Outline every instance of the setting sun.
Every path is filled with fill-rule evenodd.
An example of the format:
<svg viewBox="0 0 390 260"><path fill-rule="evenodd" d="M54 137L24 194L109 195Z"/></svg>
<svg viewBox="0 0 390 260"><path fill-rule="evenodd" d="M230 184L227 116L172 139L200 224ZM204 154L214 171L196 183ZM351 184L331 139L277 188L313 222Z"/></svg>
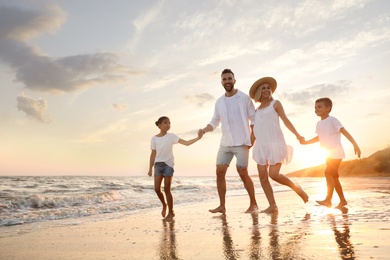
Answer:
<svg viewBox="0 0 390 260"><path fill-rule="evenodd" d="M323 149L317 146L304 146L299 149L294 155L297 161L299 161L302 168L306 168L320 165L325 163L326 157L326 151Z"/></svg>

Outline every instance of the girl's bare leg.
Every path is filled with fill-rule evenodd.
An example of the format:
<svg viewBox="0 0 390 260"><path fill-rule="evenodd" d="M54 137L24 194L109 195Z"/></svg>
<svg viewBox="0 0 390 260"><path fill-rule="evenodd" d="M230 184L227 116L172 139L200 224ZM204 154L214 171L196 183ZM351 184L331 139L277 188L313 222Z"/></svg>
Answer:
<svg viewBox="0 0 390 260"><path fill-rule="evenodd" d="M162 204L162 210L161 214L163 218L164 217L166 216L166 212L167 204L165 201L164 195L161 190L161 187L162 181L164 177L162 176L155 176L154 179L154 189L156 193Z"/></svg>
<svg viewBox="0 0 390 260"><path fill-rule="evenodd" d="M164 220L169 221L173 220L174 216L175 216L173 208L173 196L171 190L171 185L173 177L164 177L164 191L167 199L168 209L169 210L168 214L165 218Z"/></svg>

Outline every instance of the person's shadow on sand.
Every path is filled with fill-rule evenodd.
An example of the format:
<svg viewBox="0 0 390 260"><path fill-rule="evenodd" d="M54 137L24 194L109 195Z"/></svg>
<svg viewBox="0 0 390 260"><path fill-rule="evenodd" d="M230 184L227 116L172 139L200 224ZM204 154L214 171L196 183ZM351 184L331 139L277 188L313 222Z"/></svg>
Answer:
<svg viewBox="0 0 390 260"><path fill-rule="evenodd" d="M162 221L163 226L162 230L162 234L159 248L158 249L158 254L160 258L165 260L168 259L180 259L178 255L178 247L176 238L175 234L175 230L174 226L175 222L174 220L170 222L164 221Z"/></svg>
<svg viewBox="0 0 390 260"><path fill-rule="evenodd" d="M341 217L340 221L337 221L335 216L332 214L328 214L328 219L334 233L335 239L338 245L338 247L341 259L355 259L355 256L354 247L350 240L350 233L348 217L347 213L349 209L345 208L343 209L339 209L342 211L343 215L339 216Z"/></svg>

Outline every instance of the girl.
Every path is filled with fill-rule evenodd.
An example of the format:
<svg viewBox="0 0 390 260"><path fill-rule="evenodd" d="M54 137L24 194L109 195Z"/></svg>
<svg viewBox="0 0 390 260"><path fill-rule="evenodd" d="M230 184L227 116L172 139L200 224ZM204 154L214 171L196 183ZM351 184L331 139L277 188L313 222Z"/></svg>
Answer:
<svg viewBox="0 0 390 260"><path fill-rule="evenodd" d="M254 144L253 151L253 158L256 162L259 175L260 182L269 203L269 207L261 212L268 213L272 213L278 211L272 188L269 181L269 177L279 183L288 186L298 194L306 204L308 200L308 195L304 192L300 186L295 184L286 176L279 173L282 163L288 164L291 160L292 154L292 147L287 146L281 129L279 123L279 116L287 128L296 136L298 140L302 139L292 124L287 117L280 101L273 99L272 94L275 90L277 86L276 80L271 77L265 77L256 81L252 86L250 90L250 97L256 102L260 102L260 106L256 109L253 129L251 139Z"/></svg>
<svg viewBox="0 0 390 260"><path fill-rule="evenodd" d="M152 170L154 165L154 189L163 206L161 214L165 221L171 221L175 215L173 209L173 198L171 190L171 186L174 169L173 144L179 143L187 146L192 144L201 139L204 133L198 131L198 137L187 141L180 138L175 134L168 132L170 128L170 120L167 116L162 116L155 122L156 126L160 129L160 133L152 137L151 142L151 151L148 176L152 176ZM164 178L164 190L166 198L166 202L160 187ZM167 217L166 214L167 204L169 211Z"/></svg>

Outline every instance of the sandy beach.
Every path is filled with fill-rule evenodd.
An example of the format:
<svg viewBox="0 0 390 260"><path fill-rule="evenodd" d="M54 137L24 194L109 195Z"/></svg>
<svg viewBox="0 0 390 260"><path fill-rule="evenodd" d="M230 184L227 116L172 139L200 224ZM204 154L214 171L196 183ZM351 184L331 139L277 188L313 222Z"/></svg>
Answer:
<svg viewBox="0 0 390 260"><path fill-rule="evenodd" d="M217 201L187 205L177 205L175 209L176 217L173 222L162 222L159 209L140 210L138 213L118 218L113 217L79 223L76 219L60 220L5 227L1 227L0 240L0 259L389 259L390 249L390 231L389 178L374 178L360 179L347 178L342 181L349 204L343 211L316 205L315 200L324 197L323 190L317 188L307 189L310 199L306 205L293 191L277 193L276 198L279 208L279 214L244 214L249 202L246 196L227 197L227 211L225 215L208 213L208 210L218 205ZM257 198L260 210L267 206L265 196L261 194ZM339 201L336 195L334 203ZM317 182L324 182L321 177Z"/></svg>

